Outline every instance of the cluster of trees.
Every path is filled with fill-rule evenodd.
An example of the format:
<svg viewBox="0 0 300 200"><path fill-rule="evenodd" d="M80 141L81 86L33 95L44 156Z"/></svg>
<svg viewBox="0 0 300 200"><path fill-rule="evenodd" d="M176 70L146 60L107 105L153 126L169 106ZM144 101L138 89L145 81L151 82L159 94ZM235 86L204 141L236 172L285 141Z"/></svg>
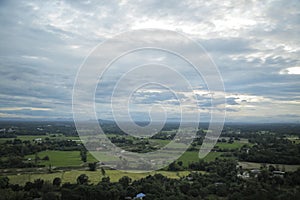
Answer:
<svg viewBox="0 0 300 200"><path fill-rule="evenodd" d="M217 199L230 199L234 200L245 199L298 199L300 192L300 169L294 172L286 173L284 177L272 176L268 169L263 170L256 178L242 179L237 177L237 169L234 162L228 161L218 161L215 166L211 166L210 173L203 174L195 172L191 173L189 176L178 179L171 179L159 174L157 174L133 181L127 176L122 177L118 182L111 182L109 178L105 174L101 181L95 185L89 183L89 177L84 174L79 176L75 184L67 183L61 184L61 178L55 178L52 183L39 179L32 182L28 182L23 186L10 184L7 177L0 177L0 188L1 198L6 199L27 199L40 198L44 200L60 200L79 200L83 199L88 200L100 200L104 199L109 200L129 199L134 197L141 192L147 195L144 199L172 200Z"/></svg>
<svg viewBox="0 0 300 200"><path fill-rule="evenodd" d="M82 145L82 148L80 150L80 155L81 159L83 162L87 162L87 151Z"/></svg>
<svg viewBox="0 0 300 200"><path fill-rule="evenodd" d="M114 136L110 136L108 137L111 142L117 146L127 151L143 153L154 151L158 149L158 148L153 145L147 138L143 139L132 137L130 136L116 135ZM88 146L90 150L97 150L98 147L99 149L99 141L88 141L86 144L86 146ZM102 146L102 148L107 148L104 146Z"/></svg>
<svg viewBox="0 0 300 200"><path fill-rule="evenodd" d="M109 138L113 144L114 143L117 146L127 151L142 153L145 153L157 150L158 148L154 146L150 143L148 139L144 139L136 138L128 136L124 137L125 136L112 136L114 137L109 137Z"/></svg>
<svg viewBox="0 0 300 200"><path fill-rule="evenodd" d="M237 166L237 162L234 160L228 160L216 159L215 161L209 162L205 162L204 160L200 160L197 162L193 162L188 165L188 168L189 170L198 171L214 172L222 172L222 169L224 172L229 165L231 170L232 169L234 169L233 171L232 172L236 173L236 169L235 169L234 168Z"/></svg>
<svg viewBox="0 0 300 200"><path fill-rule="evenodd" d="M2 132L0 134L0 138L16 138L17 137L14 133L10 133Z"/></svg>
<svg viewBox="0 0 300 200"><path fill-rule="evenodd" d="M289 135L295 135L300 136L300 127L299 123L297 124L290 124L286 123L284 124L276 123L274 124L268 123L266 124L225 124L224 128L222 132L222 136L227 137L233 136L238 135L236 136L247 137L252 135L250 134L261 133L259 132L275 133L282 136ZM238 134L236 133L239 132Z"/></svg>
<svg viewBox="0 0 300 200"><path fill-rule="evenodd" d="M177 133L168 133L164 132L160 132L156 134L151 137L151 139L157 139L166 140L170 140L174 139L174 138L176 134Z"/></svg>
<svg viewBox="0 0 300 200"><path fill-rule="evenodd" d="M295 144L291 141L283 138L279 138L274 135L270 134L263 134L261 135L257 134L250 138L249 142L256 144L250 148L242 148L239 156L239 160L254 162L266 163L289 164L300 164L300 144Z"/></svg>
<svg viewBox="0 0 300 200"><path fill-rule="evenodd" d="M216 159L215 161L209 162L205 162L204 160L200 159L196 162L189 163L187 167L183 166L183 162L181 161L175 161L170 164L166 169L166 170L171 171L179 171L183 170L196 171L202 171L210 173L216 173L220 175L220 176L228 174L230 174L230 176L236 176L237 171L236 167L237 165L237 161L230 159L229 160L223 159Z"/></svg>

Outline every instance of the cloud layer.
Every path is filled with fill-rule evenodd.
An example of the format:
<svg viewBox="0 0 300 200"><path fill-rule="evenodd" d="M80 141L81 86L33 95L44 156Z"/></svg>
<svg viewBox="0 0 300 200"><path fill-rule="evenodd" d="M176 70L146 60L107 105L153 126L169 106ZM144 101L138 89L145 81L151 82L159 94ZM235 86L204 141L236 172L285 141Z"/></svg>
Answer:
<svg viewBox="0 0 300 200"><path fill-rule="evenodd" d="M220 70L225 86L227 102L227 121L268 122L300 122L300 41L299 37L300 25L300 2L296 0L286 1L282 0L274 1L208 1L160 1L156 0L144 1L88 1L11 1L5 0L0 2L0 74L1 78L0 91L0 118L47 118L51 119L72 117L72 90L77 71L84 60L95 46L121 32L144 28L159 28L177 31L193 39L203 46ZM219 91L208 91L203 81L196 76L187 64L165 53L148 51L142 54L138 52L127 56L113 65L96 91L96 104L99 118L111 118L110 97L115 84L125 68L141 63L165 63L171 66L177 66L181 73L197 88L193 92L197 97L197 103L202 120L208 120L211 106L210 99L212 94L217 95ZM153 87L139 89L133 95L131 106L135 111L133 117L139 119L147 119L150 106L164 105L173 119L178 113L178 101L166 88ZM180 97L189 101L191 93L180 90ZM188 53L193 54L193 49L185 49ZM171 81L175 77L168 76ZM131 85L124 85L125 89Z"/></svg>

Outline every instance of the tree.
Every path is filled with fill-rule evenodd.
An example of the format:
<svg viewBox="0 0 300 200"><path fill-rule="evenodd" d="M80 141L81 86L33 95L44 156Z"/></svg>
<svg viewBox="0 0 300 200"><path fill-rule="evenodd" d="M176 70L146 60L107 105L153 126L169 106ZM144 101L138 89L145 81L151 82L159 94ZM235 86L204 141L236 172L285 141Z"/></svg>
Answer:
<svg viewBox="0 0 300 200"><path fill-rule="evenodd" d="M48 155L47 155L43 157L42 160L49 161L50 159Z"/></svg>
<svg viewBox="0 0 300 200"><path fill-rule="evenodd" d="M39 190L43 187L44 183L44 180L39 178L34 180L34 184L35 188L39 189Z"/></svg>
<svg viewBox="0 0 300 200"><path fill-rule="evenodd" d="M127 188L131 182L132 179L127 176L123 176L123 177L119 179L119 183L124 187L122 188Z"/></svg>
<svg viewBox="0 0 300 200"><path fill-rule="evenodd" d="M178 165L175 161L171 163L170 163L168 167L168 171L178 171L182 170L182 166Z"/></svg>
<svg viewBox="0 0 300 200"><path fill-rule="evenodd" d="M88 164L90 172L91 171L96 171L96 165L97 167L96 163L97 164L95 161L94 163L90 163Z"/></svg>
<svg viewBox="0 0 300 200"><path fill-rule="evenodd" d="M86 149L82 148L80 152L81 159L83 162L87 162L87 153Z"/></svg>
<svg viewBox="0 0 300 200"><path fill-rule="evenodd" d="M106 174L106 172L104 168L102 166L101 168L101 172L102 176L105 176Z"/></svg>
<svg viewBox="0 0 300 200"><path fill-rule="evenodd" d="M77 184L84 185L82 184L87 184L88 183L88 179L89 179L87 175L85 174L81 174L77 179Z"/></svg>
<svg viewBox="0 0 300 200"><path fill-rule="evenodd" d="M54 177L53 184L53 185L59 187L61 183L61 178L57 177L55 179Z"/></svg>
<svg viewBox="0 0 300 200"><path fill-rule="evenodd" d="M269 167L268 167L270 172L272 172L276 170L274 166L273 165L269 165Z"/></svg>
<svg viewBox="0 0 300 200"><path fill-rule="evenodd" d="M103 177L101 182L104 183L110 183L110 178L108 177Z"/></svg>
<svg viewBox="0 0 300 200"><path fill-rule="evenodd" d="M181 161L179 161L177 162L179 166L183 166L183 162Z"/></svg>
<svg viewBox="0 0 300 200"><path fill-rule="evenodd" d="M0 188L7 188L9 184L9 178L5 176L6 177L0 177Z"/></svg>

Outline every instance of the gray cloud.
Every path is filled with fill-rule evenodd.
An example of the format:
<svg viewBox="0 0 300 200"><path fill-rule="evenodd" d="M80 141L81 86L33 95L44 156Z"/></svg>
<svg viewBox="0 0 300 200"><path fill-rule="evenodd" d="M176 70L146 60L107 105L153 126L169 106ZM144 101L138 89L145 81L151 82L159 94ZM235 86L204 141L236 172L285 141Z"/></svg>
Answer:
<svg viewBox="0 0 300 200"><path fill-rule="evenodd" d="M64 117L69 118L71 114L72 90L77 71L84 59L97 44L120 32L141 28L164 28L180 32L192 38L204 47L217 65L223 78L227 95L228 113L227 120L255 120L260 116L268 114L273 121L281 120L283 115L292 120L297 121L300 117L294 113L299 107L300 94L299 87L300 82L299 74L279 73L289 68L300 66L300 41L299 37L300 23L300 4L298 0L261 2L253 1L235 1L224 3L217 1L179 1L173 2L153 0L149 1L137 1L133 3L125 1L67 1L0 1L0 89L1 117L9 116ZM129 55L112 67L97 89L96 102L101 105L101 112L109 112L110 97L115 84L125 70L133 66L150 62L155 58L158 63L170 65L180 71L194 87L205 90L206 86L203 80L192 70L188 64L160 51ZM136 93L136 102L146 105L167 102L171 105L178 106L171 93ZM211 107L210 98L199 95L197 105L205 110ZM238 96L248 96L261 99L254 103L247 99L243 99ZM247 105L252 107L248 118L239 118L248 109ZM183 47L185 52L195 56L192 48ZM272 110L274 106L280 108L278 112L268 112L261 108ZM172 81L176 87L176 78L169 76L165 77ZM49 110L32 110L31 107L42 108L49 108ZM108 50L113 53L116 49L112 48ZM177 45L175 41L167 45ZM130 83L123 88L131 88Z"/></svg>

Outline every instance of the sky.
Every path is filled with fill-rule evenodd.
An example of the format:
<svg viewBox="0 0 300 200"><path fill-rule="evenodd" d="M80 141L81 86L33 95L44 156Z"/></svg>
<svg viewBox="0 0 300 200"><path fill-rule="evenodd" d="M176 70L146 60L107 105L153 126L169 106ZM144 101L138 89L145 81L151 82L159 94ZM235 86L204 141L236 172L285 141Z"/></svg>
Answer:
<svg viewBox="0 0 300 200"><path fill-rule="evenodd" d="M176 93L184 100L189 100L192 92L198 99L189 103L196 104L203 121L209 120L211 108L210 95L224 92L226 99L226 122L300 122L300 4L299 0L255 1L196 1L163 1L159 0L139 1L70 1L16 1L0 0L0 6L0 119L72 119L72 92L77 73L81 65L97 45L123 32L148 28L176 31L192 39L202 46L218 68L224 84L225 91L208 91L205 83L196 76L188 64L168 53L150 50L133 53L115 62L107 72L96 91L96 103L97 117L103 119L112 119L111 102L112 91L125 69L144 63L156 63L167 64L177 69L193 86L192 91L181 90ZM162 105L170 119L177 119L179 110L177 96L166 88L159 85L149 85L138 89L132 94L129 106L115 101L118 110L132 110L132 118L142 120L161 115ZM178 77L169 73L166 77L162 66L154 73L162 75L160 78L176 84ZM146 69L138 74L132 73L129 77L127 83L150 74ZM119 100L126 99L122 95L132 85L123 84L118 95ZM185 52L193 54L193 49L186 48ZM113 53L114 47L106 50ZM153 112L149 117L149 108Z"/></svg>

